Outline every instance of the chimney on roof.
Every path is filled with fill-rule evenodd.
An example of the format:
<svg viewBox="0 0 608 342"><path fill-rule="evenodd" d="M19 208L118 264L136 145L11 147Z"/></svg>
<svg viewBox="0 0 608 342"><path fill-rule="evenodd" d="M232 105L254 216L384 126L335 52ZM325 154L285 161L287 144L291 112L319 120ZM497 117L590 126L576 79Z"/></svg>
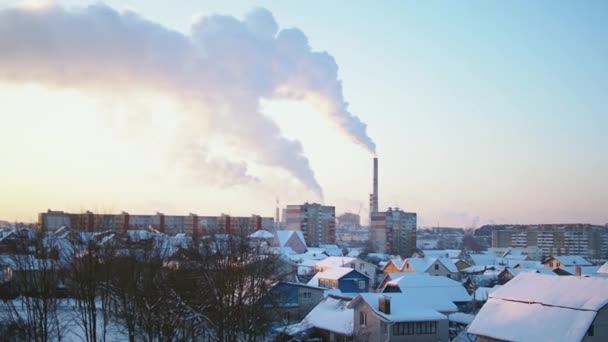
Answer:
<svg viewBox="0 0 608 342"><path fill-rule="evenodd" d="M578 264L575 268L575 275L579 277L582 275L582 271L581 266L578 266Z"/></svg>
<svg viewBox="0 0 608 342"><path fill-rule="evenodd" d="M379 310L384 313L388 315L390 315L391 311L391 301L390 297L385 295L381 295L379 298Z"/></svg>

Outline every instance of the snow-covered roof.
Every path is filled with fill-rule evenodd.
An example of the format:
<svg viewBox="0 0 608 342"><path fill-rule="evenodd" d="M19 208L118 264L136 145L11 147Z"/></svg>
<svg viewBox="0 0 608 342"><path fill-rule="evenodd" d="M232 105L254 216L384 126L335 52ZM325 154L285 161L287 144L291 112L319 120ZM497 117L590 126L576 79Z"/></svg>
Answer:
<svg viewBox="0 0 608 342"><path fill-rule="evenodd" d="M593 264L588 260L582 256L578 255L561 255L559 256L553 256L553 258L557 259L559 262L566 266L592 266Z"/></svg>
<svg viewBox="0 0 608 342"><path fill-rule="evenodd" d="M516 341L529 340L577 341L582 340L589 326L599 310L608 304L608 279L585 277L558 277L529 273L518 276L492 294L469 328L469 332L478 335L491 337L496 339Z"/></svg>
<svg viewBox="0 0 608 342"><path fill-rule="evenodd" d="M50 259L39 259L32 255L21 255L5 254L0 256L0 265L5 265L10 267L14 270L25 271L34 271L50 269L58 264Z"/></svg>
<svg viewBox="0 0 608 342"><path fill-rule="evenodd" d="M493 287L479 287L475 290L474 295L475 300L480 301L486 301L491 293L492 293L502 286L503 285L496 285Z"/></svg>
<svg viewBox="0 0 608 342"><path fill-rule="evenodd" d="M361 300L365 301L374 311L378 315L385 321L394 322L431 321L447 319L447 317L438 311L453 312L457 310L454 304L449 301L442 300L435 297L417 297L409 294L399 293L362 293L348 306L352 308ZM384 296L390 298L390 313L382 312L379 308L379 299Z"/></svg>
<svg viewBox="0 0 608 342"><path fill-rule="evenodd" d="M398 287L402 293L408 292L423 297L428 297L436 296L446 298L453 302L464 302L471 301L471 297L463 286L458 282L443 276L415 275L402 276L388 282L386 286Z"/></svg>
<svg viewBox="0 0 608 342"><path fill-rule="evenodd" d="M587 277L559 277L530 273L521 274L499 289L493 292L469 328L469 333L505 340L517 341L524 340L562 340L567 341L582 340L589 326L599 310L608 304L608 279ZM552 322L549 326L546 322Z"/></svg>
<svg viewBox="0 0 608 342"><path fill-rule="evenodd" d="M604 263L597 271L597 273L606 274L608 274L608 262Z"/></svg>
<svg viewBox="0 0 608 342"><path fill-rule="evenodd" d="M361 254L363 249L362 248L358 248L352 247L353 248L349 248L348 251L347 256L352 257L357 257Z"/></svg>
<svg viewBox="0 0 608 342"><path fill-rule="evenodd" d="M392 258L390 255L383 253L370 253L369 252L368 257L372 258L376 258L383 261L387 261L391 259Z"/></svg>
<svg viewBox="0 0 608 342"><path fill-rule="evenodd" d="M357 262L358 258L347 257L331 256L329 257L317 262L315 265L319 267L344 267L344 266L348 267L349 264L353 262Z"/></svg>
<svg viewBox="0 0 608 342"><path fill-rule="evenodd" d="M329 296L318 304L303 320L301 324L305 326L321 329L344 335L353 335L353 328L354 310L348 307L350 300Z"/></svg>
<svg viewBox="0 0 608 342"><path fill-rule="evenodd" d="M475 316L474 315L460 312L454 312L456 313L449 314L448 317L449 321L458 323L466 325L470 324L473 320Z"/></svg>
<svg viewBox="0 0 608 342"><path fill-rule="evenodd" d="M423 253L425 257L448 258L458 258L461 252L461 250L453 249L445 249L441 250L422 250L422 254Z"/></svg>
<svg viewBox="0 0 608 342"><path fill-rule="evenodd" d="M405 260L400 257L396 257L398 258L393 258L389 260L382 265L382 268L385 269L388 265L392 263L393 265L399 269L402 269L403 265ZM381 263L383 263L382 261Z"/></svg>
<svg viewBox="0 0 608 342"><path fill-rule="evenodd" d="M341 250L337 245L333 244L321 244L320 243L319 248L323 249L326 254L330 256L343 256L342 248Z"/></svg>
<svg viewBox="0 0 608 342"><path fill-rule="evenodd" d="M506 301L490 297L468 328L468 332L476 335L485 336L499 340L516 341L581 341L585 335L588 328L597 313L592 311L575 310L533 303L526 303L511 301Z"/></svg>
<svg viewBox="0 0 608 342"><path fill-rule="evenodd" d="M483 251L485 252L474 254L470 254L470 257L473 261L475 265L483 266L484 265L493 265L497 262L496 261L497 258L495 253L488 251Z"/></svg>
<svg viewBox="0 0 608 342"><path fill-rule="evenodd" d="M435 262L439 262L447 268L449 272L456 273L459 271L451 258L441 258L429 257L425 256L424 258L416 257L409 258L405 260L401 265L400 269L404 270L403 269L405 263L409 263L413 269L415 273L425 273ZM396 266L399 264L395 264Z"/></svg>
<svg viewBox="0 0 608 342"><path fill-rule="evenodd" d="M590 274L596 273L598 270L598 266L580 266L581 268L581 274L585 275ZM576 267L578 266L561 266L563 267L558 267L561 269L571 274L571 275L575 275L576 273Z"/></svg>
<svg viewBox="0 0 608 342"><path fill-rule="evenodd" d="M533 268L542 269L546 269L548 268L539 261L533 261L525 260L523 261L517 261L515 265L512 267L519 268Z"/></svg>
<svg viewBox="0 0 608 342"><path fill-rule="evenodd" d="M318 279L327 279L338 280L340 279L349 273L354 272L358 272L351 268L341 267L334 267L324 270L326 271L318 272L308 283L308 285L319 286Z"/></svg>
<svg viewBox="0 0 608 342"><path fill-rule="evenodd" d="M458 269L454 262L454 260L450 258L438 258L440 259L436 259L440 262L452 273L457 273L458 271Z"/></svg>
<svg viewBox="0 0 608 342"><path fill-rule="evenodd" d="M274 238L274 234L268 231L264 230L257 230L257 231L249 235L249 237L254 238L260 238L267 239Z"/></svg>
<svg viewBox="0 0 608 342"><path fill-rule="evenodd" d="M292 261L299 263L303 263L307 260L311 260L310 265L314 265L315 263L328 257L325 253L314 248L309 248L305 253L297 254L291 248L287 247L282 248L293 253L287 255Z"/></svg>
<svg viewBox="0 0 608 342"><path fill-rule="evenodd" d="M405 263L409 263L414 272L417 273L421 274L426 272L431 265L436 259L434 258L409 258L405 260Z"/></svg>
<svg viewBox="0 0 608 342"><path fill-rule="evenodd" d="M461 272L468 273L481 273L488 269L495 269L494 266L480 265L473 265L475 266L471 266L462 270L461 271Z"/></svg>
<svg viewBox="0 0 608 342"><path fill-rule="evenodd" d="M153 237L155 234L149 231L145 230L127 230L127 233L131 241L140 241L147 240Z"/></svg>

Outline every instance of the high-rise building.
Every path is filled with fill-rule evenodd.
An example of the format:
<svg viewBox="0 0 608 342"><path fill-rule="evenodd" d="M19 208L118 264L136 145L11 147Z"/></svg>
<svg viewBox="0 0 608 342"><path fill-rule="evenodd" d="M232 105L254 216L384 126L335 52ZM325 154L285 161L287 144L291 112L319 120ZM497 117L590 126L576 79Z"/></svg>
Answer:
<svg viewBox="0 0 608 342"><path fill-rule="evenodd" d="M317 246L321 244L335 244L336 240L335 219L335 207L331 206L325 206L314 203L307 203L300 205L289 205L284 209L283 218L285 222L285 228L288 230L301 230L305 238L307 246Z"/></svg>
<svg viewBox="0 0 608 342"><path fill-rule="evenodd" d="M371 239L376 251L381 253L396 254L406 257L410 257L415 250L416 244L417 214L402 211L398 208L390 208L384 212L375 212L371 214Z"/></svg>
<svg viewBox="0 0 608 342"><path fill-rule="evenodd" d="M608 229L601 226L581 225L543 225L539 226L520 226L506 227L491 231L492 241L492 247L498 248L511 247L519 247L523 248L532 247L538 247L545 256L558 255L579 255L584 256L592 260L606 260L608 257Z"/></svg>

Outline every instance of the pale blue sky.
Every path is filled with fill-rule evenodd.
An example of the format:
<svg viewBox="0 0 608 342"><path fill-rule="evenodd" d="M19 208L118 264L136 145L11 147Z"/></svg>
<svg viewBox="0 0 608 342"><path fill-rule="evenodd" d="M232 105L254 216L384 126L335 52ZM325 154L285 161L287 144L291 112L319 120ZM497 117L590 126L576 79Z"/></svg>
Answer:
<svg viewBox="0 0 608 342"><path fill-rule="evenodd" d="M192 15L219 13L239 17L259 5L270 10L281 27L298 27L307 35L313 49L327 51L336 58L350 110L368 124L368 132L377 145L381 169L381 207L398 206L418 213L422 224L473 225L490 221L519 223L582 222L608 223L608 1L471 1L467 2L421 1L258 1L123 1L105 1L115 8L131 8L146 17L186 34ZM366 197L371 188L371 161L368 154L335 134L309 107L285 103L266 104L268 113L278 121L287 136L300 139L326 195L326 203L336 203L338 212L358 209L360 202L367 206ZM252 207L271 216L273 202ZM87 1L60 1L68 5L92 3ZM299 116L310 117L305 124L293 119Z"/></svg>

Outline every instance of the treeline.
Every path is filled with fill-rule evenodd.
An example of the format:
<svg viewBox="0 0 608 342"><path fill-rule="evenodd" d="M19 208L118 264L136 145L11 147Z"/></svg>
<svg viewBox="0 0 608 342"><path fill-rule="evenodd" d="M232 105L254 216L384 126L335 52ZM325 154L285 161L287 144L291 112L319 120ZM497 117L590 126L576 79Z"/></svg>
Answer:
<svg viewBox="0 0 608 342"><path fill-rule="evenodd" d="M12 270L9 279L2 284L0 290L4 299L0 305L2 340L29 341L61 341L69 334L78 336L83 342L114 341L117 332L130 341L259 341L267 339L271 330L272 310L267 309L272 302L268 295L270 288L282 278L280 262L277 256L261 253L258 246L243 237L221 235L197 240L167 258L166 251L153 243L140 243L130 246L110 242L74 241L63 249L51 248L47 237L28 242L9 256Z"/></svg>

